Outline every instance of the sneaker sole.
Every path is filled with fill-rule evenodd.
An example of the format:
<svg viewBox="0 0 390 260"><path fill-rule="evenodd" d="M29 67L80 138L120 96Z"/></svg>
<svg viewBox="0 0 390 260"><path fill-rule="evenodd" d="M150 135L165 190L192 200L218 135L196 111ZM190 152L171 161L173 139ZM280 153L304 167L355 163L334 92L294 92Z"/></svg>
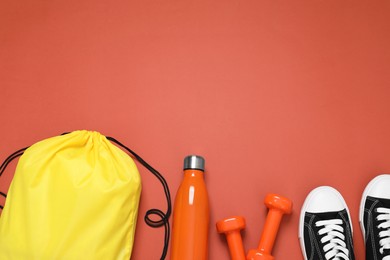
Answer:
<svg viewBox="0 0 390 260"><path fill-rule="evenodd" d="M303 235L304 235L304 218L307 206L309 202L309 198L317 193L322 191L325 190L329 190L330 187L335 193L337 193L342 200L342 202L347 212L350 221L351 231L353 235L353 228L352 224L349 210L345 201L340 193L335 189L329 186L323 186L315 189L310 192L307 196L305 200L300 213L299 230L298 229L299 239L300 245L302 250L304 259L307 260L306 252L305 247Z"/></svg>

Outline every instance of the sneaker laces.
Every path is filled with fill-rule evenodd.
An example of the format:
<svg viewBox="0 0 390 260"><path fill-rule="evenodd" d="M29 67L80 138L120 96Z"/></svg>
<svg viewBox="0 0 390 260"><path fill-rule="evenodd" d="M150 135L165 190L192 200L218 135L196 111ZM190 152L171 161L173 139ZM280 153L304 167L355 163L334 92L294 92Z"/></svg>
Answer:
<svg viewBox="0 0 390 260"><path fill-rule="evenodd" d="M379 234L380 242L379 240L380 248L379 250L382 255L386 252L383 251L386 249L390 249L390 209L388 208L383 208L379 207L376 211L377 211L378 215L376 219L378 221L380 221L380 223L377 227L379 228L377 229L383 229L383 231L380 231ZM390 255L386 256L381 260L390 260Z"/></svg>
<svg viewBox="0 0 390 260"><path fill-rule="evenodd" d="M324 227L319 230L318 235L325 235L321 239L321 243L324 244L323 249L325 253L325 257L327 260L331 259L334 260L338 260L342 259L349 260L349 251L346 247L344 231L344 228L341 226L343 222L341 219L333 219L329 220L325 220L317 221L316 224L317 227Z"/></svg>

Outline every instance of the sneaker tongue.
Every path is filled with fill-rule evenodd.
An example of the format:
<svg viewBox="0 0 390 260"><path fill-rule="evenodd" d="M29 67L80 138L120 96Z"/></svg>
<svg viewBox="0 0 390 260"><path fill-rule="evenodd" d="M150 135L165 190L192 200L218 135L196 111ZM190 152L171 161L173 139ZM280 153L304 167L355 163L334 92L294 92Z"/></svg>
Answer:
<svg viewBox="0 0 390 260"><path fill-rule="evenodd" d="M378 203L376 206L377 207L381 207L390 208L390 199L379 198L375 198L376 201L377 199Z"/></svg>
<svg viewBox="0 0 390 260"><path fill-rule="evenodd" d="M323 220L339 219L343 219L340 217L340 213L343 211L337 211L333 212L328 212L318 213L314 213L316 216L316 221Z"/></svg>

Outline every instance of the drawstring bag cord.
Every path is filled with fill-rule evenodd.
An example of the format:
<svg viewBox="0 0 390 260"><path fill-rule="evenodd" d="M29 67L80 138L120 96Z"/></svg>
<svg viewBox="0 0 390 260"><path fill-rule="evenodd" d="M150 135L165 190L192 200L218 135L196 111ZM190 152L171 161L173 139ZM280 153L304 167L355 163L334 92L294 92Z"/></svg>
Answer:
<svg viewBox="0 0 390 260"><path fill-rule="evenodd" d="M114 138L110 137L106 138L124 149L133 156L159 180L163 186L165 195L167 200L167 209L166 213L165 213L159 209L151 209L147 211L144 217L144 221L151 227L155 228L163 226L165 230L163 251L160 259L164 260L166 257L168 249L170 237L170 231L169 218L171 214L171 200L169 188L167 183L164 177L156 170L145 161L138 155L133 151L123 144ZM0 167L0 178L3 173L10 162L23 154L25 150L30 147L25 147L15 152L9 156L5 160ZM152 220L150 215L156 215L161 218L158 220ZM6 198L6 194L0 191L0 195ZM0 205L0 209L4 209L2 205ZM62 135L69 134L67 133L63 133Z"/></svg>
<svg viewBox="0 0 390 260"><path fill-rule="evenodd" d="M144 222L151 227L155 228L159 227L164 226L165 231L164 240L164 245L163 252L160 259L165 260L169 245L170 233L169 218L171 214L171 198L169 188L167 183L164 177L156 170L146 162L138 155L133 151L117 140L111 137L107 137L107 139L116 144L124 149L132 155L160 181L163 187L167 202L167 209L166 213L165 213L159 209L151 209L147 211L144 217ZM158 220L153 220L149 217L152 215L156 215L161 218Z"/></svg>
<svg viewBox="0 0 390 260"><path fill-rule="evenodd" d="M15 152L6 158L6 160L1 164L0 169L0 178L8 165L10 163L15 159L23 154L24 152L28 147L25 147ZM0 195L6 198L6 193L0 192ZM3 205L0 205L0 209L3 209Z"/></svg>

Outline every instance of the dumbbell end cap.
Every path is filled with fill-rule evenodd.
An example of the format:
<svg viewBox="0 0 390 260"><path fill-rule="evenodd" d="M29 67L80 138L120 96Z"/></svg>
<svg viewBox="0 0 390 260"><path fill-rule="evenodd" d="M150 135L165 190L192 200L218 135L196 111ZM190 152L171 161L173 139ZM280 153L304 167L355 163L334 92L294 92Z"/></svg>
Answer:
<svg viewBox="0 0 390 260"><path fill-rule="evenodd" d="M226 218L217 222L216 225L217 230L219 233L223 233L231 231L240 230L245 228L245 220L243 217L239 216L234 216L232 217Z"/></svg>
<svg viewBox="0 0 390 260"><path fill-rule="evenodd" d="M253 249L248 252L248 254L246 260L274 260L274 257L271 255L261 251L257 249Z"/></svg>
<svg viewBox="0 0 390 260"><path fill-rule="evenodd" d="M265 199L264 201L265 205L269 208L277 209L281 211L285 214L291 214L292 210L292 205L293 205L291 200L285 197L281 196L277 194L268 194Z"/></svg>

